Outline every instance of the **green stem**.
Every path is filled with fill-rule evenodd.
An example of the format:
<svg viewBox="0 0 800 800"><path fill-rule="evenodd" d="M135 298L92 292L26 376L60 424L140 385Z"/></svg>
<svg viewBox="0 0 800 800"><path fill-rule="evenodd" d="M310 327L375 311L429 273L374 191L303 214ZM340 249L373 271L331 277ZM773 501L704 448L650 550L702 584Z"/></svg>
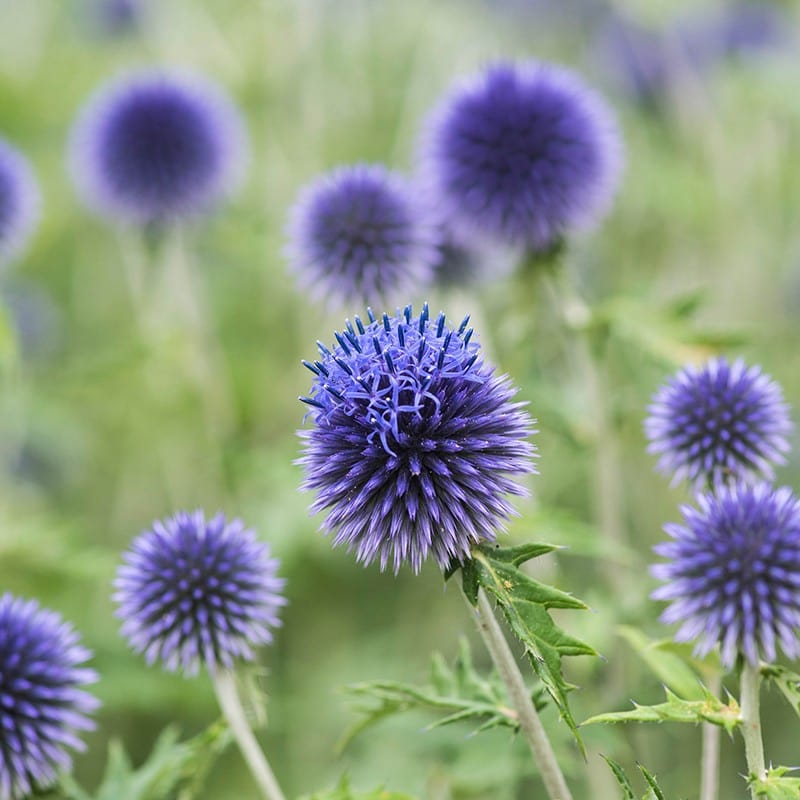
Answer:
<svg viewBox="0 0 800 800"><path fill-rule="evenodd" d="M246 717L236 686L234 673L223 669L211 673L216 695L221 709L244 758L265 800L286 800L268 762L255 737Z"/></svg>
<svg viewBox="0 0 800 800"><path fill-rule="evenodd" d="M721 727L704 721L702 728L701 777L700 800L717 800L718 792ZM708 689L715 696L719 695L721 688L721 677L718 672L708 681Z"/></svg>
<svg viewBox="0 0 800 800"><path fill-rule="evenodd" d="M754 666L745 660L742 669L740 679L740 706L741 728L745 746L745 751L749 776L760 779L766 778L766 771L761 729L759 707L759 692L761 676L758 665ZM757 800L758 795L756 790L753 786L751 793L753 800Z"/></svg>
<svg viewBox="0 0 800 800"><path fill-rule="evenodd" d="M550 800L573 800L552 748L518 666L498 623L493 610L483 589L479 589L477 609L465 598L489 653L505 685L512 703L518 714L520 726L528 742Z"/></svg>

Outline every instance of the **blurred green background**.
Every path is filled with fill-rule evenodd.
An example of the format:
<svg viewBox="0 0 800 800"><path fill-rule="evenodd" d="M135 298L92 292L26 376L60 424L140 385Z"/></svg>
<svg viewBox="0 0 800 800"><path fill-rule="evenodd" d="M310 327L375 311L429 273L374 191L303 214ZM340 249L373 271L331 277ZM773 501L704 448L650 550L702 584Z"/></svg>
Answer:
<svg viewBox="0 0 800 800"><path fill-rule="evenodd" d="M261 739L288 796L334 784L344 771L363 789L381 785L434 800L539 797L525 745L501 730L470 738L468 728L422 732L431 718L420 714L389 721L338 754L336 741L355 718L339 688L367 679L425 680L431 649L454 657L459 636L472 631L461 600L432 565L417 577L362 568L318 533L295 461L309 375L299 364L359 309L322 309L297 292L282 252L287 211L298 189L326 167L366 160L411 169L420 122L450 81L496 57L535 57L572 65L609 96L620 117L627 149L627 174L614 211L599 231L574 243L570 259L588 297L608 310L611 335L607 353L608 397L617 430L628 545L611 550L590 524L591 422L585 386L568 371L542 303L499 280L479 290L414 297L457 317L472 309L490 354L514 377L539 424L540 469L507 541L533 538L571 545L565 554L535 566L537 573L588 601L593 611L559 616L564 627L593 644L608 660L567 662L567 677L584 688L574 696L576 718L661 699L661 688L615 631L620 623L636 624L657 638L659 605L648 601L650 549L688 494L654 473L640 427L647 401L659 383L683 360L702 358L726 340L781 381L790 403L800 398L800 68L794 8L784 5L783 45L688 71L656 101L631 94L620 69L609 13L656 34L722 9L722 4L633 0L602 6L585 2L410 0L152 0L139 26L112 34L96 24L90 0L0 0L0 131L31 158L43 193L42 223L26 256L4 275L0 402L0 586L58 609L81 630L101 674L99 726L76 763L77 778L92 787L102 774L107 740L119 736L136 760L144 758L160 728L176 720L187 734L203 729L218 714L207 679L185 680L145 666L120 640L109 594L119 554L151 520L187 507L242 516L280 556L290 603L274 645L262 654L270 725ZM76 201L65 167L65 142L77 108L98 83L128 68L155 64L192 67L226 86L245 113L252 148L244 190L215 216L183 230L185 268L151 310L158 332L144 333L125 280L133 260L150 258L149 271L164 268L134 235L92 218ZM658 774L669 797L697 797L699 730L679 727L587 729L589 772L551 712L545 714L578 797L614 798L599 751L630 765L637 758ZM772 695L764 708L768 759L797 764L796 717ZM238 754L232 748L211 771L203 798L231 800L258 796ZM744 797L740 743L723 741L723 798ZM688 322L666 314L670 300L698 289L705 302ZM797 453L778 478L798 486ZM613 594L602 577L609 564L618 571ZM487 664L476 640L476 660Z"/></svg>

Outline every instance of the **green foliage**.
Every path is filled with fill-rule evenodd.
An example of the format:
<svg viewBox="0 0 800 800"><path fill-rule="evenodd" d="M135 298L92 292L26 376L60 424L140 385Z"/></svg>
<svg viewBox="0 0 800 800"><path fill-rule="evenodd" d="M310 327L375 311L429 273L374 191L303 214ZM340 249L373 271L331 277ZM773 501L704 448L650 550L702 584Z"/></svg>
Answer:
<svg viewBox="0 0 800 800"><path fill-rule="evenodd" d="M602 756L608 764L615 778L622 789L622 800L638 800L638 797L630 781L621 765L609 757ZM645 780L648 787L647 793L643 796L642 800L665 800L665 796L656 779L642 764L637 763L637 766Z"/></svg>
<svg viewBox="0 0 800 800"><path fill-rule="evenodd" d="M518 728L517 712L512 708L501 679L493 670L485 679L475 670L468 641L462 637L457 658L451 668L438 652L432 658L430 681L429 685L419 686L391 681L377 681L346 686L346 691L352 698L362 702L355 708L365 717L347 731L340 746L344 748L359 734L386 718L411 710L430 710L446 712L445 716L430 724L428 730L459 722L469 722L478 726L477 731L500 727ZM540 711L546 704L544 689L538 685L531 693L534 704Z"/></svg>
<svg viewBox="0 0 800 800"><path fill-rule="evenodd" d="M299 800L415 800L409 795L392 792L382 789L376 789L367 793L356 792L351 789L348 777L344 775L335 789L324 791L305 796Z"/></svg>
<svg viewBox="0 0 800 800"><path fill-rule="evenodd" d="M777 664L770 664L761 666L761 675L764 680L775 684L782 694L792 707L795 713L800 717L800 674L797 673Z"/></svg>
<svg viewBox="0 0 800 800"><path fill-rule="evenodd" d="M172 800L177 797L181 800L190 800L202 789L206 774L217 757L230 743L231 735L224 723L217 722L198 735L183 742L179 741L179 734L175 726L165 729L155 743L147 761L138 768L134 767L120 742L112 741L109 746L105 775L100 786L94 794L90 794L82 789L68 776L61 781L67 800Z"/></svg>
<svg viewBox="0 0 800 800"><path fill-rule="evenodd" d="M600 723L639 722L680 722L697 724L704 721L722 726L730 735L740 723L740 712L738 701L729 695L727 704L720 700L703 687L703 700L685 700L679 697L668 688L665 688L667 698L666 702L651 706L644 706L634 703L634 709L629 711L607 713L594 716L586 720L583 725Z"/></svg>
<svg viewBox="0 0 800 800"><path fill-rule="evenodd" d="M766 800L796 800L800 795L800 778L787 776L789 772L794 772L798 768L777 767L768 770L765 778L748 780L748 786L755 789L757 796L766 798Z"/></svg>
<svg viewBox="0 0 800 800"><path fill-rule="evenodd" d="M586 605L572 595L537 581L522 570L521 565L532 559L556 550L556 546L539 543L532 543L508 548L503 548L484 544L473 548L473 559L462 567L464 592L470 602L476 605L478 592L481 587L497 601L513 633L522 643L535 671L557 706L561 715L582 748L582 743L574 718L568 704L567 694L574 687L565 680L561 668L562 656L597 655L593 648L567 633L555 623L549 613L549 609L587 609Z"/></svg>

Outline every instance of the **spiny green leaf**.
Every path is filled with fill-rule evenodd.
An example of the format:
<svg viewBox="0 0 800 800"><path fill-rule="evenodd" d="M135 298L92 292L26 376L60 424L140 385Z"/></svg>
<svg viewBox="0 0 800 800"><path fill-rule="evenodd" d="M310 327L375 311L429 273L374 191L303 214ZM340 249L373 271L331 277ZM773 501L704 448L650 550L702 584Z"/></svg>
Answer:
<svg viewBox="0 0 800 800"><path fill-rule="evenodd" d="M792 707L796 714L800 715L800 674L794 672L776 664L762 666L761 673L763 678L775 684Z"/></svg>
<svg viewBox="0 0 800 800"><path fill-rule="evenodd" d="M604 755L602 756L609 766L616 779L623 791L623 800L637 800L634 790L623 768L616 761Z"/></svg>
<svg viewBox="0 0 800 800"><path fill-rule="evenodd" d="M740 708L735 698L729 696L727 705L703 688L704 698L700 700L683 700L666 687L667 702L658 705L642 706L634 703L634 710L608 713L594 716L582 723L584 725L599 723L613 723L633 721L644 722L669 722L699 723L705 721L724 727L730 734L740 723Z"/></svg>
<svg viewBox="0 0 800 800"><path fill-rule="evenodd" d="M766 798L766 800L796 800L800 795L800 778L787 776L788 773L793 771L797 768L777 767L768 770L765 778L755 779L751 776L748 780L748 786L755 789L757 796Z"/></svg>
<svg viewBox="0 0 800 800"><path fill-rule="evenodd" d="M231 740L229 730L219 721L197 736L184 742L179 741L177 729L170 727L164 730L158 738L146 762L135 769L120 742L114 741L110 743L105 775L95 795L89 795L70 778L63 779L62 784L68 800L172 800L179 789L183 789L182 796L191 797L201 788L206 774L214 760L227 746Z"/></svg>
<svg viewBox="0 0 800 800"><path fill-rule="evenodd" d="M348 777L344 775L335 789L318 792L304 796L299 800L415 800L412 796L388 791L384 789L380 788L364 793L356 792L351 789Z"/></svg>
<svg viewBox="0 0 800 800"><path fill-rule="evenodd" d="M524 547L500 548L485 544L474 548L471 566L475 570L479 584L497 601L513 633L523 644L536 673L558 707L561 716L573 733L582 750L583 745L567 701L567 693L574 687L566 682L561 671L562 656L597 655L592 647L567 633L555 623L548 612L550 608L585 609L586 605L572 595L539 582L521 570L519 566L531 558L555 549L548 545L529 545Z"/></svg>
<svg viewBox="0 0 800 800"><path fill-rule="evenodd" d="M642 764L637 762L637 766L645 779L653 796L653 800L666 800L665 795L658 785L655 778Z"/></svg>
<svg viewBox="0 0 800 800"><path fill-rule="evenodd" d="M363 702L355 708L364 716L346 732L339 746L342 750L360 733L388 717L411 710L433 710L447 713L427 727L431 729L463 721L478 724L476 731L502 726L518 729L517 713L511 706L500 677L494 671L487 677L481 676L474 668L468 641L462 638L458 655L451 668L439 653L432 657L430 685L420 686L392 681L379 681L350 685L344 690L353 698ZM541 686L532 691L532 700L539 710L545 706L545 692Z"/></svg>
<svg viewBox="0 0 800 800"><path fill-rule="evenodd" d="M704 693L697 674L688 666L682 658L664 647L664 642L650 639L641 631L631 626L620 626L617 631L631 646L660 681L681 697L692 700L703 700Z"/></svg>

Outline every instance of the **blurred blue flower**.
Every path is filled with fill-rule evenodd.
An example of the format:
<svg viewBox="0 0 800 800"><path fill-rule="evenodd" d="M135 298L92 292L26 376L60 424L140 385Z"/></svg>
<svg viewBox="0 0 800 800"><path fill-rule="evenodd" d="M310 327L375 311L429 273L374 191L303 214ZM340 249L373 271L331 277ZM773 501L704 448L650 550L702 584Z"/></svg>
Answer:
<svg viewBox="0 0 800 800"><path fill-rule="evenodd" d="M93 729L94 725L87 717L100 703L80 687L98 680L95 672L81 666L92 654L80 645L78 633L56 613L42 608L33 600L23 600L6 593L0 599L0 797L9 800L24 799L54 783L60 773L69 769L72 761L66 749L84 750L76 731Z"/></svg>
<svg viewBox="0 0 800 800"><path fill-rule="evenodd" d="M660 454L658 468L666 474L674 473L673 484L685 479L697 485L710 485L734 479L774 476L773 465L785 463L783 454L789 450L787 435L791 429L788 406L784 403L780 386L757 366L747 367L741 359L729 364L725 358L714 358L701 367L687 365L656 392L648 409L650 413L643 426L650 443L647 451Z"/></svg>
<svg viewBox="0 0 800 800"><path fill-rule="evenodd" d="M427 304L416 318L409 307L376 321L370 310L366 326L358 317L339 335L332 351L319 343L320 361L304 362L314 375L310 397L300 398L309 405L315 427L299 433L304 442L305 489L317 492L312 512L328 509L322 529L335 533L334 544L347 544L365 565L377 559L383 570L390 562L395 572L407 561L416 573L430 554L443 567L469 557L471 545L484 539L493 541L500 526L513 512L506 495L521 495L525 490L512 478L533 471L534 448L526 441L534 423L521 404L512 400L516 391L507 378L494 376L493 368L483 361L466 318L456 330L447 325L443 314L430 321Z"/></svg>
<svg viewBox="0 0 800 800"><path fill-rule="evenodd" d="M434 232L410 184L404 179L379 165L359 165L337 168L317 179L302 192L291 214L287 252L292 266L305 288L318 297L332 299L343 305L354 302L384 302L430 281L432 264L436 257Z"/></svg>
<svg viewBox="0 0 800 800"><path fill-rule="evenodd" d="M37 220L39 208L39 192L34 176L26 159L4 139L0 138L0 264L6 263L19 254L26 244Z"/></svg>
<svg viewBox="0 0 800 800"><path fill-rule="evenodd" d="M244 128L238 111L219 89L202 79L185 75L145 72L115 80L101 88L82 109L73 129L70 146L70 168L74 183L87 205L98 214L119 221L140 224L168 221L207 211L231 191L241 176L245 145Z"/></svg>
<svg viewBox="0 0 800 800"><path fill-rule="evenodd" d="M696 654L703 657L719 642L723 664L731 668L740 652L755 666L761 658L772 663L776 658L776 643L792 660L800 655L797 633L800 623L800 502L787 487L775 489L765 482L752 486L741 484L721 487L714 493L701 494L697 499L698 508L682 506L684 524L667 524L664 529L674 540L655 546L655 552L669 561L651 567L652 574L666 583L651 594L654 599L670 601L660 620L668 624L682 623L675 637L678 642L697 640Z"/></svg>
<svg viewBox="0 0 800 800"><path fill-rule="evenodd" d="M520 64L499 63L453 88L432 113L422 142L422 168L429 184L431 203L460 237L485 238L501 244L541 251L550 249L567 234L596 221L608 209L619 180L622 163L622 144L614 118L604 101L571 72L551 65L528 62Z"/></svg>
<svg viewBox="0 0 800 800"><path fill-rule="evenodd" d="M143 13L143 0L92 0L97 24L102 31L109 34L117 35L134 30L139 26Z"/></svg>
<svg viewBox="0 0 800 800"><path fill-rule="evenodd" d="M202 662L212 671L220 666L231 667L235 659L254 660L254 647L272 642L271 628L279 625L278 610L286 602L281 594L285 581L277 576L278 560L270 557L270 549L237 519L227 522L222 513L207 521L202 511L182 512L162 521L157 521L134 541L117 573L114 598L118 605L117 615L123 620L122 633L136 652L144 653L148 665L160 660L167 670L195 674Z"/></svg>
<svg viewBox="0 0 800 800"><path fill-rule="evenodd" d="M780 47L787 41L787 33L791 28L791 23L784 10L769 2L738 2L725 7L713 19L709 20L702 33L706 48L724 58L737 58L750 56Z"/></svg>

